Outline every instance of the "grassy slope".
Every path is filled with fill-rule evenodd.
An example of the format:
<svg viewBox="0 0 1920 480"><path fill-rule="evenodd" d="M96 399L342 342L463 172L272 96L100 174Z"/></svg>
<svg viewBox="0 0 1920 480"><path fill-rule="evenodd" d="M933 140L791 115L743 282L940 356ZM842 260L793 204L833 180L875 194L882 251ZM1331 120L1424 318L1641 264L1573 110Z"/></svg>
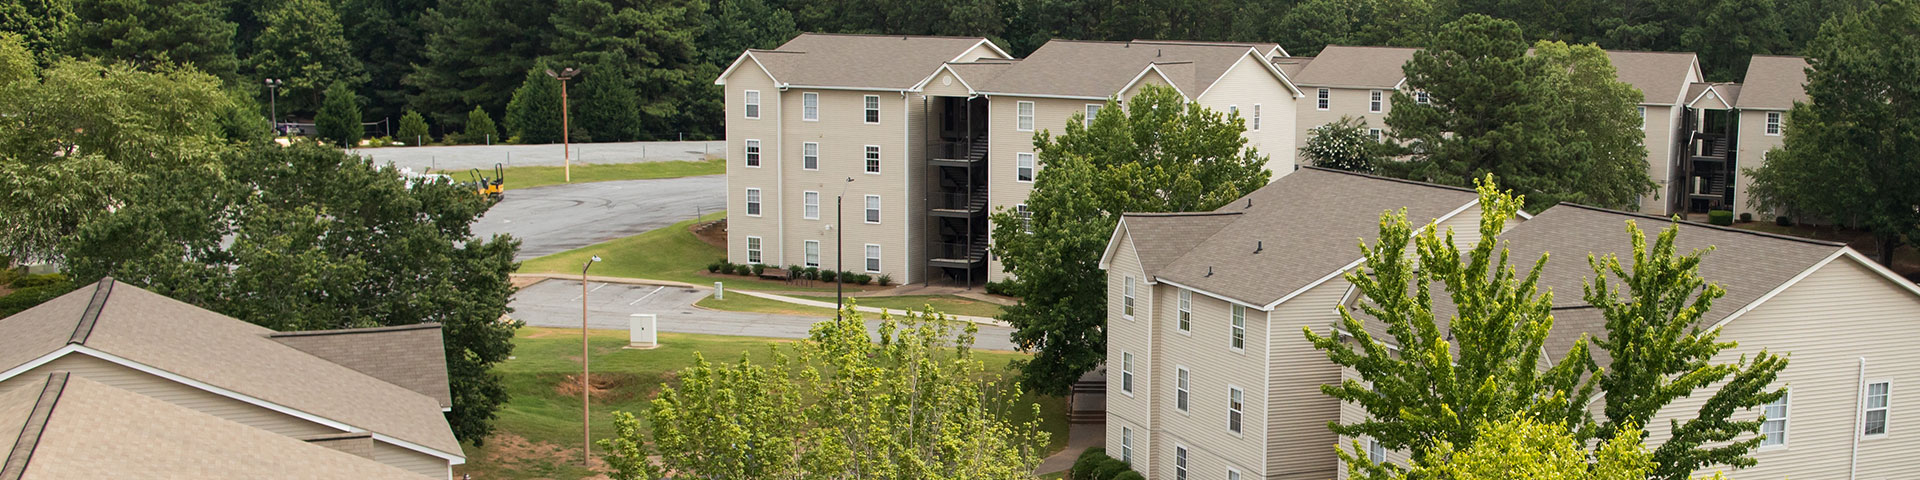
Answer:
<svg viewBox="0 0 1920 480"><path fill-rule="evenodd" d="M653 179L725 174L725 160L716 159L705 161L672 161L574 165L572 169L572 182L579 183L624 180ZM505 169L506 182L504 188L511 190L567 183L565 168L556 166L522 166ZM450 175L457 181L468 181L470 170L443 170L433 172ZM492 177L495 173L490 169L482 169L481 175Z"/></svg>
<svg viewBox="0 0 1920 480"><path fill-rule="evenodd" d="M515 337L515 357L496 368L512 397L496 419L496 437L484 447L468 447L469 464L457 468L455 474L470 473L477 478L576 478L593 475L578 466L580 435L578 389L563 389L560 384L577 382L580 346L577 329L522 328ZM596 440L612 432L610 412L618 410L641 414L661 383L670 380L672 373L691 365L696 351L714 363L732 363L748 353L756 362L768 360L768 345L791 341L765 338L661 333L661 348L650 350L623 350L627 342L623 331L591 330L593 383L606 390L594 398L591 418ZM1048 452L1065 447L1067 427L1064 399L1055 397L1029 397L1030 401L1041 404L1042 428L1052 434ZM976 357L986 363L989 371L1001 374L1003 385L1012 385L1014 372L1005 368L1010 361L1027 357L1017 353L976 351ZM1028 417L1023 409L1012 409L1017 421Z"/></svg>
<svg viewBox="0 0 1920 480"><path fill-rule="evenodd" d="M856 298L856 304L860 306L904 310L919 310L929 305L936 311L949 314L988 317L998 317L1002 312L1002 306L995 304L956 296L904 295L902 296L865 296ZM832 303L836 299L832 296L821 296L803 295L794 297Z"/></svg>
<svg viewBox="0 0 1920 480"><path fill-rule="evenodd" d="M708 263L725 257L725 252L695 237L688 229L692 224L724 218L726 212L718 212L697 219L685 221L641 234L524 261L519 269L520 273L565 273L577 275L580 267L589 256L600 255L603 261L593 265L592 275L677 281L707 286L716 281L723 281L727 286L762 290L833 292L833 284L813 282L814 286L803 286L736 275L721 275L708 273L705 268Z"/></svg>

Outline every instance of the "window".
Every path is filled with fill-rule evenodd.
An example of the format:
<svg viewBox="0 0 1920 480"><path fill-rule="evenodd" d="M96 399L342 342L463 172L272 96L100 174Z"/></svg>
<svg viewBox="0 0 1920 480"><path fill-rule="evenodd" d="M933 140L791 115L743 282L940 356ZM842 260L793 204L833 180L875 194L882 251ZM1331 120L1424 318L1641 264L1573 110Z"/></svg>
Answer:
<svg viewBox="0 0 1920 480"><path fill-rule="evenodd" d="M1261 104L1254 104L1252 108L1251 126L1251 130L1258 131L1261 127L1261 113L1262 111Z"/></svg>
<svg viewBox="0 0 1920 480"><path fill-rule="evenodd" d="M1369 128L1369 134L1375 142L1379 142L1383 141L1383 130L1378 128Z"/></svg>
<svg viewBox="0 0 1920 480"><path fill-rule="evenodd" d="M880 123L880 100L878 95L866 95L864 98L865 113L864 122L868 124L875 124Z"/></svg>
<svg viewBox="0 0 1920 480"><path fill-rule="evenodd" d="M1189 403L1190 374L1189 370L1184 367L1177 367L1176 372L1176 410L1183 412L1187 412Z"/></svg>
<svg viewBox="0 0 1920 480"><path fill-rule="evenodd" d="M1031 153L1016 153L1016 180L1019 182L1030 182L1034 181L1035 171L1035 156Z"/></svg>
<svg viewBox="0 0 1920 480"><path fill-rule="evenodd" d="M1180 290L1178 297L1177 329L1182 333L1190 333L1191 327L1191 307L1192 295L1191 291L1185 290Z"/></svg>
<svg viewBox="0 0 1920 480"><path fill-rule="evenodd" d="M1231 335L1230 348L1236 350L1240 350L1244 349L1244 343L1246 328L1246 307L1237 304L1232 306Z"/></svg>
<svg viewBox="0 0 1920 480"><path fill-rule="evenodd" d="M1122 371L1121 388L1122 392L1131 395L1133 391L1133 356L1127 352L1123 352L1122 361Z"/></svg>
<svg viewBox="0 0 1920 480"><path fill-rule="evenodd" d="M1765 135L1774 136L1782 135L1782 112L1766 112Z"/></svg>
<svg viewBox="0 0 1920 480"><path fill-rule="evenodd" d="M1329 110L1330 106L1330 90L1327 88L1319 88L1317 91L1317 109L1322 111Z"/></svg>
<svg viewBox="0 0 1920 480"><path fill-rule="evenodd" d="M1790 390L1778 399L1763 406L1764 421L1759 431L1764 437L1760 443L1761 447L1778 446L1786 446L1788 439L1788 417L1791 392Z"/></svg>
<svg viewBox="0 0 1920 480"><path fill-rule="evenodd" d="M1368 451L1368 459L1377 464L1386 462L1386 454L1384 446L1378 441L1370 438L1367 445Z"/></svg>
<svg viewBox="0 0 1920 480"><path fill-rule="evenodd" d="M813 191L807 191L803 193L804 202L803 215L803 219L819 219L819 209L820 197L819 192Z"/></svg>
<svg viewBox="0 0 1920 480"><path fill-rule="evenodd" d="M815 121L819 120L819 98L817 93L802 93L802 112L804 121Z"/></svg>
<svg viewBox="0 0 1920 480"><path fill-rule="evenodd" d="M1641 120L1640 129L1645 130L1647 126L1647 110L1645 106L1637 107L1638 114Z"/></svg>
<svg viewBox="0 0 1920 480"><path fill-rule="evenodd" d="M750 216L761 216L761 190L757 188L748 188L745 193L747 208L746 213Z"/></svg>
<svg viewBox="0 0 1920 480"><path fill-rule="evenodd" d="M1229 117L1240 114L1237 105L1229 105L1228 112Z"/></svg>
<svg viewBox="0 0 1920 480"><path fill-rule="evenodd" d="M1123 298L1123 316L1130 319L1134 315L1135 295L1135 288L1134 277L1128 276L1124 277Z"/></svg>
<svg viewBox="0 0 1920 480"><path fill-rule="evenodd" d="M1228 428L1230 432L1238 434L1242 432L1243 403L1244 397L1243 390L1238 387L1229 386L1229 405Z"/></svg>
<svg viewBox="0 0 1920 480"><path fill-rule="evenodd" d="M874 244L865 244L865 271L871 273L879 273L881 270L881 246Z"/></svg>
<svg viewBox="0 0 1920 480"><path fill-rule="evenodd" d="M1890 382L1883 382L1868 383L1866 394L1866 408L1863 435L1886 435L1890 406Z"/></svg>
<svg viewBox="0 0 1920 480"><path fill-rule="evenodd" d="M805 267L820 267L820 242L817 240L808 240L804 242L805 258Z"/></svg>
<svg viewBox="0 0 1920 480"><path fill-rule="evenodd" d="M1031 226L1032 212L1026 204L1017 204L1015 209L1017 216L1021 222L1024 233L1032 234L1032 230Z"/></svg>
<svg viewBox="0 0 1920 480"><path fill-rule="evenodd" d="M1188 478L1187 463L1187 456L1188 450L1183 446L1175 445L1174 467L1175 471L1175 480L1185 480Z"/></svg>
<svg viewBox="0 0 1920 480"><path fill-rule="evenodd" d="M753 90L746 90L744 94L745 114L745 118L750 119L760 119L760 92Z"/></svg>
<svg viewBox="0 0 1920 480"><path fill-rule="evenodd" d="M1125 463L1131 464L1131 455L1132 451L1131 440L1132 436L1130 428L1123 426L1121 430L1121 460Z"/></svg>
<svg viewBox="0 0 1920 480"><path fill-rule="evenodd" d="M881 223L881 203L880 196L876 195L865 195L865 223L876 224Z"/></svg>
<svg viewBox="0 0 1920 480"><path fill-rule="evenodd" d="M865 172L871 174L879 174L881 171L881 158L880 147L875 145L867 145L865 148Z"/></svg>
<svg viewBox="0 0 1920 480"><path fill-rule="evenodd" d="M1241 480L1241 475L1239 471L1230 468L1227 472L1227 480Z"/></svg>
<svg viewBox="0 0 1920 480"><path fill-rule="evenodd" d="M803 145L803 163L802 168L805 170L819 170L819 144L815 142L805 142Z"/></svg>
<svg viewBox="0 0 1920 480"><path fill-rule="evenodd" d="M1089 126L1093 123L1098 114L1103 107L1103 104L1087 104L1085 107L1085 112L1084 125Z"/></svg>
<svg viewBox="0 0 1920 480"><path fill-rule="evenodd" d="M750 264L758 264L762 263L761 237L750 236L746 238L747 252L747 262Z"/></svg>
<svg viewBox="0 0 1920 480"><path fill-rule="evenodd" d="M1422 90L1414 92L1414 98L1417 104L1426 105L1431 105L1431 100L1430 95Z"/></svg>
<svg viewBox="0 0 1920 480"><path fill-rule="evenodd" d="M760 141L756 139L747 139L745 142L745 165L748 167L761 167L761 148Z"/></svg>
<svg viewBox="0 0 1920 480"><path fill-rule="evenodd" d="M1371 113L1381 113L1383 110L1384 103L1383 99L1384 95L1383 91L1379 90L1370 90L1369 111Z"/></svg>
<svg viewBox="0 0 1920 480"><path fill-rule="evenodd" d="M1017 104L1017 122L1016 129L1019 131L1034 131L1034 113L1035 109L1034 102L1028 101L1019 101Z"/></svg>

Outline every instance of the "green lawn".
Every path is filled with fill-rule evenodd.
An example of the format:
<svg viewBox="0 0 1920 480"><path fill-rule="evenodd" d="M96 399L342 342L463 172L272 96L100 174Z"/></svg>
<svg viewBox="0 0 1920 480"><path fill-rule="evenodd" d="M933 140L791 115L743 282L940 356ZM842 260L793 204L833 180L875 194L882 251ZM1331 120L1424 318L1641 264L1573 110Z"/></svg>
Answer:
<svg viewBox="0 0 1920 480"><path fill-rule="evenodd" d="M668 161L608 164L589 164L575 165L572 169L572 182L579 183L624 180L653 179L725 174L725 162L722 158L704 161ZM566 183L564 167L544 166L525 166L505 168L505 188L511 190ZM460 171L442 171L460 181L466 181L468 172ZM483 168L482 175L492 177L493 171Z"/></svg>
<svg viewBox="0 0 1920 480"><path fill-rule="evenodd" d="M532 259L522 263L519 273L563 273L577 275L581 266L589 256L599 255L603 260L592 267L591 275L678 281L699 285L710 285L716 281L723 281L729 287L763 290L833 292L833 284L813 281L813 286L804 286L805 282L792 284L737 275L723 275L706 272L706 265L727 255L724 251L695 237L688 229L692 224L725 218L725 212L717 212L694 220L689 220L640 234ZM858 290L857 286L849 286L849 290Z"/></svg>
<svg viewBox="0 0 1920 480"><path fill-rule="evenodd" d="M998 317L1002 312L1002 305L962 297L945 295L908 295L906 296L867 296L857 297L857 305L861 306L905 310L919 310L929 305L936 311L949 314L985 317ZM797 298L821 301L832 303L836 297L826 296L796 295Z"/></svg>
<svg viewBox="0 0 1920 480"><path fill-rule="evenodd" d="M476 478L580 478L594 475L578 465L581 441L578 378L580 343L579 330L529 327L516 332L514 357L496 368L512 397L495 420L495 434L484 446L467 448L468 464L456 468L455 475L471 474ZM674 372L691 365L696 351L715 362L734 362L746 353L757 361L768 360L768 344L791 342L777 339L665 333L660 334L661 347L650 350L627 350L625 332L609 330L590 331L594 391L591 418L595 440L612 432L610 413L615 410L642 413L662 382L670 381ZM1049 453L1064 448L1068 427L1063 398L1029 396L1030 401L1041 404L1041 427L1052 434ZM1011 385L1014 372L1006 368L1008 362L1027 357L1019 353L976 351L977 358L987 363L988 370L1004 376L1003 385ZM1025 409L1012 409L1017 421L1026 418Z"/></svg>
<svg viewBox="0 0 1920 480"><path fill-rule="evenodd" d="M717 310L810 316L822 318L834 317L834 309L805 306L736 293L726 293L723 300L716 300L710 295L696 302L696 306ZM833 297L826 297L828 302L833 302Z"/></svg>

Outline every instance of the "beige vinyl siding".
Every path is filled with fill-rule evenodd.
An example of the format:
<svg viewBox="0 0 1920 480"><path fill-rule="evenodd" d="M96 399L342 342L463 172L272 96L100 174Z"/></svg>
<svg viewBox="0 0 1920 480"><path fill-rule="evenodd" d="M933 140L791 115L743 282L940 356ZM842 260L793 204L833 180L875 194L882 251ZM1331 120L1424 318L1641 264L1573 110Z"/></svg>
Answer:
<svg viewBox="0 0 1920 480"><path fill-rule="evenodd" d="M341 433L338 429L322 425L226 397L80 353L71 353L18 375L0 383L0 392L7 391L36 379L44 379L48 373L64 371L107 385L144 395L186 408L289 437L299 437L321 434Z"/></svg>
<svg viewBox="0 0 1920 480"><path fill-rule="evenodd" d="M984 58L989 59L1006 58L992 49L987 43L983 42L970 49L954 59L950 62L959 63L970 62Z"/></svg>
<svg viewBox="0 0 1920 480"><path fill-rule="evenodd" d="M1167 397L1159 411L1160 428L1168 438L1180 438L1190 449L1238 467L1247 478L1261 475L1265 469L1262 443L1267 436L1268 416L1266 369L1261 352L1267 351L1267 313L1250 307L1246 309L1246 332L1243 351L1231 350L1232 303L1195 292L1191 304L1192 320L1190 334L1177 332L1177 322L1165 321L1153 326L1158 344L1157 373L1166 373L1165 388L1155 389ZM1185 413L1176 411L1171 400L1174 365L1189 368L1190 409ZM1229 430L1229 386L1243 390L1241 433L1236 435ZM1178 287L1166 286L1156 318L1176 319ZM1171 459L1172 443L1161 441L1156 444L1156 458ZM1198 478L1218 478L1224 470L1219 468L1215 475L1203 475ZM1171 472L1170 467L1160 467L1164 472Z"/></svg>
<svg viewBox="0 0 1920 480"><path fill-rule="evenodd" d="M989 207L992 211L1011 210L1018 204L1025 203L1033 187L1034 183L1018 182L1014 178L1018 153L1034 153L1033 138L1036 133L1046 131L1056 137L1065 133L1068 121L1076 114L1084 114L1086 104L1104 102L1099 100L1076 100L999 95L992 99L989 110L989 153L988 162ZM1031 101L1034 105L1034 131L1018 131L1018 103L1022 101ZM989 258L988 279L996 281L1006 278L1003 265L996 259ZM1036 174L1046 168L1043 163L1036 166Z"/></svg>
<svg viewBox="0 0 1920 480"><path fill-rule="evenodd" d="M1281 80L1260 63L1264 61L1253 55L1246 55L1210 87L1201 86L1206 92L1188 92L1189 95L1202 95L1197 100L1201 105L1225 113L1229 105L1237 106L1248 130L1243 135L1251 146L1268 157L1266 168L1273 174L1271 178L1275 180L1290 173L1295 169L1296 156L1295 139L1295 97ZM1256 104L1261 106L1261 128L1257 131L1252 130L1252 115Z"/></svg>
<svg viewBox="0 0 1920 480"><path fill-rule="evenodd" d="M1757 169L1765 164L1767 151L1783 146L1786 113L1781 111L1783 126L1782 135L1765 135L1766 116L1769 111L1763 110L1741 110L1738 115L1737 162L1740 168L1735 181L1734 214L1751 213L1758 219L1771 219L1775 212L1764 212L1759 210L1749 194L1753 181L1752 177L1746 173L1746 169Z"/></svg>
<svg viewBox="0 0 1920 480"><path fill-rule="evenodd" d="M1108 422L1107 451L1117 458L1120 454L1120 425L1133 426L1134 469L1149 473L1150 437L1151 414L1150 401L1154 393L1153 353L1150 348L1155 303L1150 288L1145 283L1143 271L1130 237L1123 232L1108 269L1107 362L1107 386L1106 405ZM1130 275L1135 281L1135 313L1130 320L1123 315L1125 280ZM1133 378L1131 395L1122 392L1124 354L1131 354Z"/></svg>
<svg viewBox="0 0 1920 480"><path fill-rule="evenodd" d="M954 74L949 70L942 70L931 79L922 89L924 96L939 97L937 96L966 97L971 95L964 80ZM922 95L915 95L916 100Z"/></svg>
<svg viewBox="0 0 1920 480"><path fill-rule="evenodd" d="M429 477L438 478L450 478L449 464L446 460L382 442L377 441L373 443L373 459L381 463L393 466Z"/></svg>
<svg viewBox="0 0 1920 480"><path fill-rule="evenodd" d="M1325 423L1340 417L1341 402L1320 392L1321 385L1338 383L1340 373L1337 366L1305 339L1304 327L1325 335L1338 322L1339 316L1335 309L1350 285L1343 279L1334 279L1317 286L1279 305L1269 315L1273 323L1269 340L1273 346L1268 355L1270 424L1265 459L1269 479L1324 479L1333 475L1338 463L1331 446L1337 439L1327 428Z"/></svg>
<svg viewBox="0 0 1920 480"><path fill-rule="evenodd" d="M1305 143L1310 137L1309 133L1312 128L1338 121L1342 116L1351 116L1366 120L1366 128L1376 128L1386 130L1384 118L1392 109L1392 97L1394 90L1390 88L1381 88L1383 95L1383 110L1379 113L1368 113L1370 89L1330 87L1330 110L1317 110L1317 91L1321 86L1299 86L1305 95L1298 104L1295 140L1295 148L1304 147Z"/></svg>
<svg viewBox="0 0 1920 480"><path fill-rule="evenodd" d="M795 88L782 95L786 113L782 151L796 152L787 168L780 169L785 179L785 192L779 195L776 204L800 206L806 190L820 191L822 196L821 219L806 221L801 208L780 208L771 214L785 215L786 236L780 240L768 239L792 254L770 256L769 263L783 266L803 262L804 240L823 240L823 265L832 263L832 238L836 233L825 228L835 223L833 197L845 189L844 224L849 271L861 271L859 260L864 259L861 244L876 244L882 247L882 273L889 274L897 281L904 281L911 266L906 263L907 233L914 225L913 218L924 215L906 188L914 171L909 168L905 138L909 131L902 115L903 97L897 92L807 90ZM816 170L800 169L798 155L806 142L820 144L820 169ZM801 121L801 94L818 93L819 121ZM882 121L877 124L864 123L865 99L868 94L878 96ZM865 222L866 195L880 196L880 223ZM880 147L880 174L866 173L866 146Z"/></svg>
<svg viewBox="0 0 1920 480"><path fill-rule="evenodd" d="M1370 417L1359 404L1339 402L1339 421L1344 424L1358 423ZM1337 436L1337 447L1348 452L1365 456L1367 439L1359 437ZM1410 453L1404 450L1386 450L1387 461L1404 467L1410 463ZM1330 460L1337 466L1337 474L1334 478L1341 480L1349 478L1348 473L1331 448L1327 450ZM1341 367L1338 373L1341 381L1349 379L1360 380L1359 375L1353 369ZM1356 451L1354 445L1357 439L1360 443L1360 450Z"/></svg>
<svg viewBox="0 0 1920 480"><path fill-rule="evenodd" d="M1641 212L1663 215L1671 213L1670 208L1672 178L1679 168L1679 164L1676 158L1677 150L1674 140L1676 112L1681 110L1671 106L1657 105L1640 105L1646 110L1645 125L1643 141L1647 151L1648 173L1657 186L1653 192L1642 197L1639 208Z"/></svg>
<svg viewBox="0 0 1920 480"><path fill-rule="evenodd" d="M1436 231L1443 236L1451 229L1454 237L1454 244L1463 249L1469 249L1480 240L1479 224L1483 212L1479 204L1475 203L1471 205L1436 225ZM1520 218L1512 218L1507 221L1506 228L1510 229L1525 221Z"/></svg>
<svg viewBox="0 0 1920 480"><path fill-rule="evenodd" d="M1154 456L1154 473L1148 478L1172 480L1176 479L1175 450L1176 444L1188 448L1187 461L1188 480L1199 480L1226 479L1228 469L1240 471L1242 480L1253 480L1261 478L1252 465L1241 464L1207 450L1195 447L1192 438L1169 434L1161 437L1160 443L1163 448L1157 449Z"/></svg>
<svg viewBox="0 0 1920 480"><path fill-rule="evenodd" d="M1920 458L1910 453L1920 448L1920 422L1912 422L1920 387L1920 351L1912 347L1912 339L1920 337L1920 299L1851 258L1838 258L1722 328L1721 340L1739 342L1739 346L1722 352L1716 361L1731 362L1764 349L1777 354L1790 354L1790 363L1774 384L1791 387L1787 446L1754 452L1757 466L1731 473L1742 480L1847 479L1861 392L1860 361L1866 358L1866 380L1893 382L1888 436L1863 438L1859 443L1859 477L1867 480L1909 478L1920 468ZM1650 445L1665 439L1668 419L1691 415L1709 395L1704 391L1664 409L1652 424ZM1740 413L1758 417L1758 409Z"/></svg>
<svg viewBox="0 0 1920 480"><path fill-rule="evenodd" d="M781 243L780 216L785 210L782 203L780 174L782 169L779 129L784 114L783 99L786 95L778 89L773 79L753 59L746 59L725 81L726 108L726 189L728 201L728 261L735 263L748 263L746 237L761 237L762 262L775 265L780 258ZM762 194L761 215L755 218L747 215L746 188L759 188ZM747 90L757 90L760 96L759 119L746 119L744 97ZM761 158L759 167L746 167L745 143L749 139L759 140ZM823 208L830 208L830 197L823 201ZM794 208L794 218L800 217L800 208ZM798 170L796 154L794 170ZM799 102L797 94L792 102Z"/></svg>

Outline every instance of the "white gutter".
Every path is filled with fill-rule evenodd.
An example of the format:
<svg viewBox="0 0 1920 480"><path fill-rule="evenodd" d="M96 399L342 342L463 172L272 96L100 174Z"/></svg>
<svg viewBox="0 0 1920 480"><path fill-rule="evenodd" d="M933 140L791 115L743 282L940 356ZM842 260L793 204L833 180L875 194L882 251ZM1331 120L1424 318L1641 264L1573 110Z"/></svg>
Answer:
<svg viewBox="0 0 1920 480"><path fill-rule="evenodd" d="M1857 480L1858 457L1860 442L1864 425L1864 416L1865 372L1867 360L1865 357L1859 357L1858 378L1856 397L1856 420L1852 435L1852 442L1849 465L1849 480Z"/></svg>

